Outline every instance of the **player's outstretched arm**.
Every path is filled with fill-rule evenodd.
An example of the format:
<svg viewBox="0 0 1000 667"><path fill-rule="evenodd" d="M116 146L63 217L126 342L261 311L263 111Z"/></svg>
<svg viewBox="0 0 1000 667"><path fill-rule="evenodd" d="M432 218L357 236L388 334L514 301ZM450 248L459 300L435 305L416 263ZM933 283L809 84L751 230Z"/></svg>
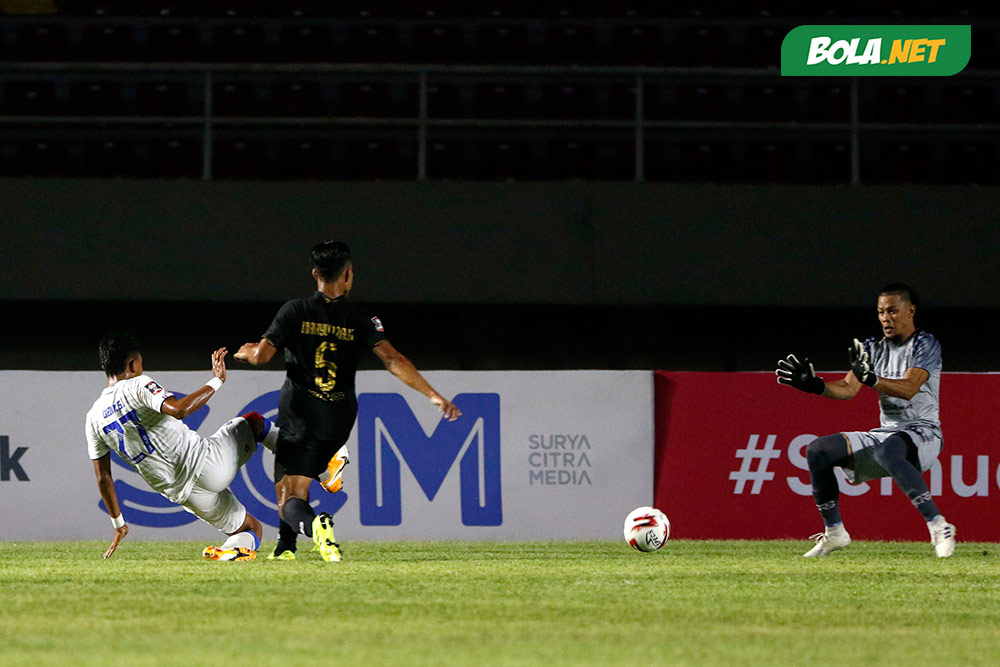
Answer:
<svg viewBox="0 0 1000 667"><path fill-rule="evenodd" d="M235 359L242 361L254 366L260 366L269 362L277 352L277 348L268 340L265 338L257 343L246 342L237 352L234 356Z"/></svg>
<svg viewBox="0 0 1000 667"><path fill-rule="evenodd" d="M129 527L124 521L115 490L111 471L110 452L98 459L94 460L94 465L98 488L103 501L108 509L109 515L115 528L115 535L110 546L102 557L107 559L114 553L120 542L129 532Z"/></svg>
<svg viewBox="0 0 1000 667"><path fill-rule="evenodd" d="M845 400L852 398L856 395L861 386L850 372L843 380L827 383L816 375L812 364L807 357L801 361L793 354L778 362L776 373L778 383L792 387L804 392L811 393L832 399Z"/></svg>
<svg viewBox="0 0 1000 667"><path fill-rule="evenodd" d="M211 358L213 378L202 387L182 398L169 397L163 401L161 408L162 413L178 419L183 419L192 414L205 405L226 380L226 369L224 359L227 353L227 348L221 348L213 353Z"/></svg>
<svg viewBox="0 0 1000 667"><path fill-rule="evenodd" d="M436 392L420 374L410 360L397 350L387 341L383 341L374 346L373 351L385 365L386 369L410 387L427 396L430 400L444 415L449 421L456 421L462 414L459 408Z"/></svg>

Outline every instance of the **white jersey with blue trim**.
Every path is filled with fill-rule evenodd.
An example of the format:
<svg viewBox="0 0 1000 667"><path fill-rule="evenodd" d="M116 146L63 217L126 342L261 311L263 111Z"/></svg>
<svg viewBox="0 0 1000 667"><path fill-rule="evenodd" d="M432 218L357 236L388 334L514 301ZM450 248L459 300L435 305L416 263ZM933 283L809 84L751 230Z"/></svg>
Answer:
<svg viewBox="0 0 1000 667"><path fill-rule="evenodd" d="M97 460L112 450L139 473L152 488L174 503L182 503L187 499L195 482L205 463L207 449L202 443L202 437L182 422L161 412L164 399L174 395L145 375L119 381L104 389L87 414L85 431L90 459Z"/></svg>
<svg viewBox="0 0 1000 667"><path fill-rule="evenodd" d="M880 428L875 430L895 431L911 429L917 427L930 427L940 435L939 404L939 390L942 359L940 342L931 334L922 330L918 330L904 342L896 343L886 338L879 340L873 337L865 341L864 346L876 375L882 378L897 380L903 379L908 368L922 368L930 375L911 400L889 396L880 392Z"/></svg>

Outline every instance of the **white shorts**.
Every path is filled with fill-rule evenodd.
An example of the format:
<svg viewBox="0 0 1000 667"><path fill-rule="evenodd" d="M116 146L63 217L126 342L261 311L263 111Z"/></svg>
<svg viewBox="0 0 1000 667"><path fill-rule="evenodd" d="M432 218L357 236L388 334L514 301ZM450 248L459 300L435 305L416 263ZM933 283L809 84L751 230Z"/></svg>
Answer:
<svg viewBox="0 0 1000 667"><path fill-rule="evenodd" d="M202 443L208 450L203 467L188 498L182 505L189 511L219 530L227 534L235 533L246 520L247 510L228 488L239 470L256 451L257 446L249 422L239 417L228 422Z"/></svg>
<svg viewBox="0 0 1000 667"><path fill-rule="evenodd" d="M854 469L843 469L847 479L852 483L858 483L891 475L876 460L874 454L877 447L889 437L898 433L904 433L911 439L917 450L921 473L932 467L942 449L943 444L940 431L934 428L916 425L905 429L893 430L876 429L864 432L844 432L852 450Z"/></svg>

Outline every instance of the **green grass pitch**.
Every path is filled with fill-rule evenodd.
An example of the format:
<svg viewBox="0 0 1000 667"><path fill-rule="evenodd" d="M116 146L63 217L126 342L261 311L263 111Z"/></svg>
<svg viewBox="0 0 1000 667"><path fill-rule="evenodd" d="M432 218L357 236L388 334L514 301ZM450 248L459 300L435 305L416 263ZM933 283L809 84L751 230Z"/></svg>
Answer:
<svg viewBox="0 0 1000 667"><path fill-rule="evenodd" d="M346 543L344 564L324 563L304 545L296 562L215 563L200 560L201 543L142 543L125 541L111 560L101 560L105 542L0 543L0 665L182 665L219 664L288 665L785 665L996 665L1000 656L1000 544L960 544L954 557L939 561L928 543L854 543L849 550L823 559L802 559L808 542L670 542L657 554L634 553L624 542L564 542L542 543L450 542Z"/></svg>

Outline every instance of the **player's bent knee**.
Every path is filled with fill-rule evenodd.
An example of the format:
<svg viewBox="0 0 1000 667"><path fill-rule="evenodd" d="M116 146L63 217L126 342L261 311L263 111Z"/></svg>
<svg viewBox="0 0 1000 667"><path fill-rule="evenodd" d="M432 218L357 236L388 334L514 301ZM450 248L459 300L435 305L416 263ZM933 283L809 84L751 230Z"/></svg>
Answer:
<svg viewBox="0 0 1000 667"><path fill-rule="evenodd" d="M806 457L809 470L822 470L837 465L848 456L846 441L840 433L836 434L818 437L809 443L806 448Z"/></svg>

